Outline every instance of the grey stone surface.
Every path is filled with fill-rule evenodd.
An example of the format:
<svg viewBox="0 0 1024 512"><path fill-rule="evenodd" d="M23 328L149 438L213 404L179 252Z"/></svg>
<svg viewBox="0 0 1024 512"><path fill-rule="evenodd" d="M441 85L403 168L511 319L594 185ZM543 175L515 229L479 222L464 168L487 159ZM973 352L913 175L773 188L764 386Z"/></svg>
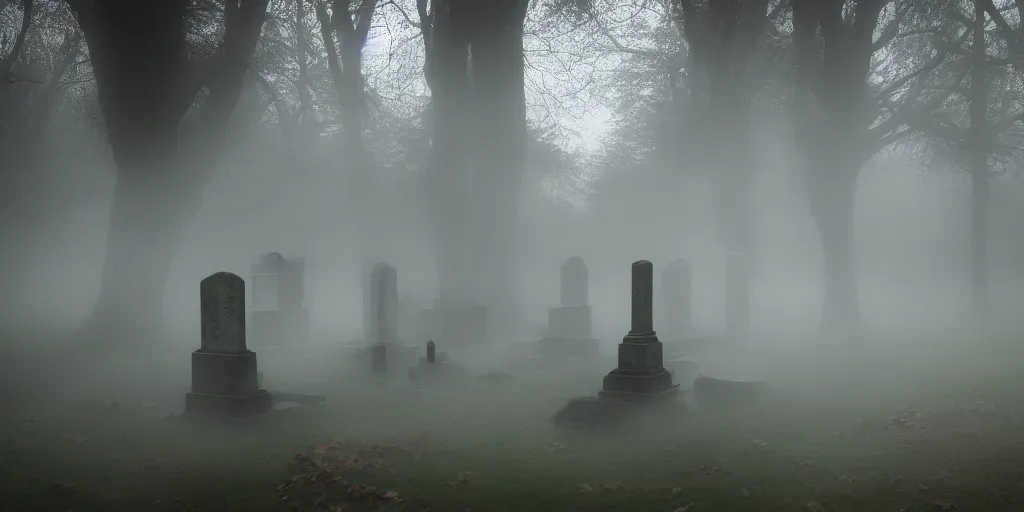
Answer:
<svg viewBox="0 0 1024 512"><path fill-rule="evenodd" d="M653 324L653 264L649 261L641 260L633 263L632 270L631 328L628 336L645 337L655 335Z"/></svg>
<svg viewBox="0 0 1024 512"><path fill-rule="evenodd" d="M548 337L576 339L592 339L592 333L591 306L563 306L549 309L548 326Z"/></svg>
<svg viewBox="0 0 1024 512"><path fill-rule="evenodd" d="M204 351L230 353L242 353L246 351L245 309L245 284L243 278L228 272L218 272L202 280L200 284L201 306L201 346Z"/></svg>
<svg viewBox="0 0 1024 512"><path fill-rule="evenodd" d="M427 363L436 363L436 344L432 341L428 341L426 348L426 359Z"/></svg>

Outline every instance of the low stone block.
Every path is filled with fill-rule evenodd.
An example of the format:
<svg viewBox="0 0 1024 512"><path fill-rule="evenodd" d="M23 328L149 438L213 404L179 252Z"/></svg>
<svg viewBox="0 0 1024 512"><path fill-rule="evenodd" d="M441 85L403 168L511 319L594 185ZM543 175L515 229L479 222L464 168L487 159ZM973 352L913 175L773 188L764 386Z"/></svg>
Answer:
<svg viewBox="0 0 1024 512"><path fill-rule="evenodd" d="M653 342L643 339L634 341L627 338L618 347L618 369L625 371L643 374L651 374L658 373L662 369L663 353L663 346L655 337Z"/></svg>
<svg viewBox="0 0 1024 512"><path fill-rule="evenodd" d="M649 394L654 395L668 392L673 393L678 392L678 386L673 384L671 373L663 368L659 372L652 374L634 373L616 369L608 373L603 379L602 394L608 392L610 397L617 393Z"/></svg>
<svg viewBox="0 0 1024 512"><path fill-rule="evenodd" d="M224 353L200 349L192 352L191 363L192 370L191 391L195 393L236 396L248 396L254 394L258 391L257 364L256 354L250 350L240 353Z"/></svg>

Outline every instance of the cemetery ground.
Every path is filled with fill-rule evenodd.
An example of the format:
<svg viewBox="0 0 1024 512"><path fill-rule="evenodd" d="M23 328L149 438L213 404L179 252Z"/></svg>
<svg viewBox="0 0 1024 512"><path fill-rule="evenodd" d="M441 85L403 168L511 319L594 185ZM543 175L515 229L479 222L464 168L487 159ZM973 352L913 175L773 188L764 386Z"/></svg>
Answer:
<svg viewBox="0 0 1024 512"><path fill-rule="evenodd" d="M829 511L1024 510L1024 396L1021 392L1024 349L1013 336L967 343L931 339L927 350L885 338L854 348L745 349L750 362L772 367L767 376L780 391L771 410L734 417L692 416L668 425L652 417L629 433L580 433L555 430L545 420L573 394L600 388L600 370L515 372L516 380L501 388L411 389L403 385L370 384L354 375L338 380L339 391L321 405L296 407L250 424L228 426L191 422L167 413L180 408L188 375L188 352L175 353L176 365L162 361L171 355L113 358L102 367L77 356L58 367L47 350L3 354L4 404L0 458L0 502L5 510L204 511L320 510L543 511ZM267 387L302 391L296 381L272 383ZM269 381L275 364L269 355L260 356Z"/></svg>

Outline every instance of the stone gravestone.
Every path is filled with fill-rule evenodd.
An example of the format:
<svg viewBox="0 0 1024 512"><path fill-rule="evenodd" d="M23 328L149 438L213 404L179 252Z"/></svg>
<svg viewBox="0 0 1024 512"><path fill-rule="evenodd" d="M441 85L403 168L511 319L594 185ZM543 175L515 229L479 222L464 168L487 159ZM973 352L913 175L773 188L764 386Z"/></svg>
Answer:
<svg viewBox="0 0 1024 512"><path fill-rule="evenodd" d="M305 265L303 258L291 260L285 259L280 253L271 253L261 257L260 261L252 265L251 270L253 282L252 328L255 345L288 345L305 342L309 337L309 311L303 307L304 295Z"/></svg>
<svg viewBox="0 0 1024 512"><path fill-rule="evenodd" d="M403 346L398 335L398 300L397 271L391 264L381 262L375 265L371 273L370 306L369 316L370 320L370 341L372 352L372 372L377 373L385 373L392 369L402 368L412 364L417 356L418 346ZM382 365L378 363L378 358L391 361ZM378 356L378 351L384 355Z"/></svg>
<svg viewBox="0 0 1024 512"><path fill-rule="evenodd" d="M548 334L538 342L542 355L557 357L572 357L594 355L599 352L599 341L593 338L592 333L591 308L588 303L588 270L583 260L578 257L571 257L561 266L561 306L549 309Z"/></svg>
<svg viewBox="0 0 1024 512"><path fill-rule="evenodd" d="M730 252L728 255L726 273L726 335L729 340L742 340L746 338L749 332L750 318L750 307L748 261L744 253Z"/></svg>
<svg viewBox="0 0 1024 512"><path fill-rule="evenodd" d="M245 284L241 278L231 273L220 272L203 279L200 284L201 306L201 348L192 353L192 383L190 392L186 394L186 412L193 412L233 416L242 416L263 413L272 407L271 396L267 391L259 389L256 354L247 349L245 322Z"/></svg>
<svg viewBox="0 0 1024 512"><path fill-rule="evenodd" d="M678 386L673 383L671 374L663 367L663 348L653 328L653 266L651 262L642 260L634 263L632 268L631 328L618 348L618 366L603 378L603 388L599 394L601 398L640 402L673 397L678 393Z"/></svg>

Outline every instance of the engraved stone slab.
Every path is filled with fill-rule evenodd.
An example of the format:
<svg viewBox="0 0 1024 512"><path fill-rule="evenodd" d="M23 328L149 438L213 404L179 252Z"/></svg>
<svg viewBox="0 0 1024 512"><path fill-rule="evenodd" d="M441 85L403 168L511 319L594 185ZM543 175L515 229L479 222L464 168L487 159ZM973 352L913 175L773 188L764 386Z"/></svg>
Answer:
<svg viewBox="0 0 1024 512"><path fill-rule="evenodd" d="M227 353L246 353L245 310L245 284L243 278L228 272L218 272L202 280L200 284L201 304L201 344L203 350Z"/></svg>

